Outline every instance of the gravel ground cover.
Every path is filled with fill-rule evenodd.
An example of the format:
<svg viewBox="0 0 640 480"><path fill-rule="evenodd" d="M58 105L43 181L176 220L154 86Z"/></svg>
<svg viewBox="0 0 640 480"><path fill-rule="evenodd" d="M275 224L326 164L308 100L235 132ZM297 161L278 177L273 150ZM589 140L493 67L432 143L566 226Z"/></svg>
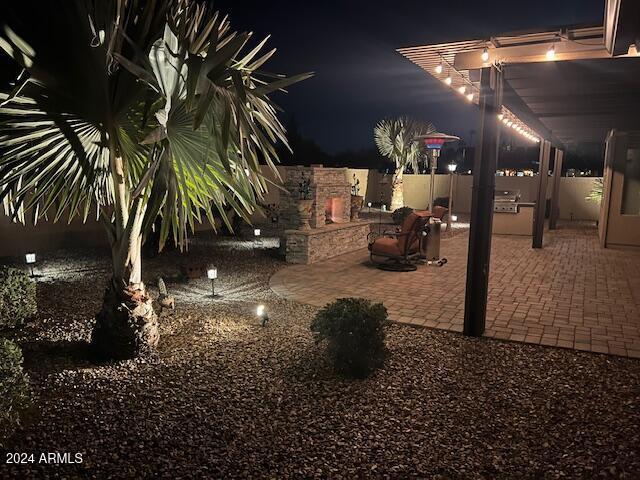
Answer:
<svg viewBox="0 0 640 480"><path fill-rule="evenodd" d="M82 464L58 465L41 464L7 465L2 457L1 478L427 478L452 479L481 478L640 478L640 364L637 360L484 339L470 339L454 333L391 325L386 336L390 353L384 368L365 381L336 378L308 330L315 309L278 298L268 289L268 278L285 263L275 257L270 239L257 244L222 238L214 243L195 243L187 256L219 266L218 299L209 298L210 284L206 279L178 281L180 256L173 251L146 262L145 275L150 287L161 274L176 299L177 310L161 317L161 342L157 354L149 358L109 364L95 364L87 348L93 316L98 309L109 267L103 252L61 252L41 261L38 290L40 313L35 321L12 335L24 348L26 366L37 394L36 407L25 424L8 443L8 451L33 453L58 452L82 453ZM266 304L271 320L263 329L253 311L258 303Z"/></svg>

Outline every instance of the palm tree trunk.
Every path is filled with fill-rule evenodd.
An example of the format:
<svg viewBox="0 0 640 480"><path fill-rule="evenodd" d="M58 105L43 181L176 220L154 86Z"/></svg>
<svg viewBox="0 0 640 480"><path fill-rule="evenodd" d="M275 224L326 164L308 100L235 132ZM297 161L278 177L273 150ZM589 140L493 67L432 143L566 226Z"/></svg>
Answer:
<svg viewBox="0 0 640 480"><path fill-rule="evenodd" d="M392 192L391 205L390 210L393 211L404 206L403 191L403 172L404 168L398 167L394 173L392 180Z"/></svg>
<svg viewBox="0 0 640 480"><path fill-rule="evenodd" d="M100 356L113 359L124 359L147 353L155 347L159 340L158 323L151 299L142 280L142 236L141 227L144 214L142 203L142 196L135 200L129 211L127 193L121 186L116 185L116 199L115 204L116 212L114 224L109 220L105 222L112 252L113 273L105 291L102 308L96 317L96 321L92 334L92 344ZM114 183L121 178L121 169L116 160L116 165Z"/></svg>
<svg viewBox="0 0 640 480"><path fill-rule="evenodd" d="M107 358L118 359L132 358L138 355L150 352L157 344L159 340L158 321L151 298L147 293L144 283L127 283L121 279L113 277L108 284L104 295L102 308L96 317L96 322L92 335L92 343L100 355ZM134 270L140 268L134 265ZM137 263L141 262L138 256Z"/></svg>

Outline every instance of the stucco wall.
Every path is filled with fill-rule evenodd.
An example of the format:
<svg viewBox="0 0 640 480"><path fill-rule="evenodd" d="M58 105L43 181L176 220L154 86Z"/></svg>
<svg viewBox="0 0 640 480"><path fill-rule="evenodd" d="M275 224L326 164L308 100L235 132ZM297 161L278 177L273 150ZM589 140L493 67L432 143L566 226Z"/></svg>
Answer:
<svg viewBox="0 0 640 480"><path fill-rule="evenodd" d="M96 220L89 220L84 225L80 220L75 220L69 225L65 220L54 223L50 221L39 221L37 226L14 223L2 213L0 213L0 256L21 256L29 252L38 252L51 251L69 246L106 247L107 243L106 235L101 225Z"/></svg>
<svg viewBox="0 0 640 480"><path fill-rule="evenodd" d="M560 218L565 219L597 221L599 213L599 202L588 202L585 198L592 188L595 178L562 177L560 185L560 196L559 200ZM405 203L414 208L426 208L429 196L429 175L406 175L404 180L405 198ZM520 190L522 202L535 202L538 177L496 177L496 190ZM470 213L473 179L471 175L455 175L454 180L454 210L460 213ZM449 180L449 175L436 175L434 197L448 196ZM547 198L551 198L552 185L550 177L547 187Z"/></svg>
<svg viewBox="0 0 640 480"><path fill-rule="evenodd" d="M79 245L94 246L106 246L106 238L101 226L97 221L91 219L85 226L76 220L69 225L65 223L42 222L36 227L11 223L7 217L0 213L0 256L21 255L30 250L39 251L53 250L67 246ZM562 177L560 185L560 219L589 220L594 221L598 219L600 204L584 200L593 186L594 178ZM381 189L383 202L389 205L391 175L384 176L377 172L364 169L346 169L345 174L351 185L354 173L360 181L360 194L365 197L365 202L380 203ZM404 175L404 192L406 205L416 208L422 209L427 207L429 195L429 175ZM523 201L534 202L538 177L496 177L496 188L509 190L520 189ZM458 213L469 213L471 203L472 175L456 175L454 187L454 210ZM436 175L434 198L448 196L449 182L449 175ZM265 198L265 204L278 204L280 195L279 190L275 187L271 187ZM197 227L198 231L210 230L208 223ZM257 223L265 222L264 218L254 216L253 221ZM274 175L266 171L266 177L277 183ZM552 185L549 180L547 195L549 199Z"/></svg>
<svg viewBox="0 0 640 480"><path fill-rule="evenodd" d="M592 189L594 185L595 178L565 177L560 179L559 203L560 213L560 218L564 219L585 220L595 221L599 218L600 202L587 201L586 197Z"/></svg>

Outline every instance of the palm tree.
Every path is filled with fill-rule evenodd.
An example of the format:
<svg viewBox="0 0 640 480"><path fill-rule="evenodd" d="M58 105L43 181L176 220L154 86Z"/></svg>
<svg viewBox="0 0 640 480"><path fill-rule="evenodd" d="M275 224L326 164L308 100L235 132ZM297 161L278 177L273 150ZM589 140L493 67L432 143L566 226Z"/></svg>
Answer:
<svg viewBox="0 0 640 480"><path fill-rule="evenodd" d="M96 216L105 227L112 253L113 272L92 335L92 343L101 353L113 358L129 358L158 344L157 318L142 278L141 246L159 218L160 250L169 237L183 249L189 232L206 217L215 229L214 210L231 229L226 209L231 209L248 221L266 191L267 183L260 169L260 161L275 173L276 143L287 141L270 94L311 75L305 74L287 78L260 71L275 50L262 52L266 39L250 49L245 48L252 34L232 32L227 18L192 0L75 0L37 4L37 8L48 8L45 25L30 29L31 38L6 26L0 45L23 69L13 91L0 97L0 199L14 220L24 222L28 211L32 220Z"/></svg>
<svg viewBox="0 0 640 480"><path fill-rule="evenodd" d="M380 153L391 160L395 166L392 182L391 212L404 206L403 191L403 174L406 167L411 164L413 172L418 172L418 162L422 153L422 144L416 137L435 131L435 127L431 123L425 124L406 117L402 117L395 119L386 119L379 122L374 129L374 139Z"/></svg>

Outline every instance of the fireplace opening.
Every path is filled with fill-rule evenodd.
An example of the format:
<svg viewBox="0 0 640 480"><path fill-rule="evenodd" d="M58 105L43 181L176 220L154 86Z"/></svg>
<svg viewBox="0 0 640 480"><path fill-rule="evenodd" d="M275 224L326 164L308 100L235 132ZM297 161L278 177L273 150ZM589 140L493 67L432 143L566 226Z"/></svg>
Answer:
<svg viewBox="0 0 640 480"><path fill-rule="evenodd" d="M328 197L325 202L325 224L338 223L342 222L342 216L344 208L344 200L340 197Z"/></svg>

